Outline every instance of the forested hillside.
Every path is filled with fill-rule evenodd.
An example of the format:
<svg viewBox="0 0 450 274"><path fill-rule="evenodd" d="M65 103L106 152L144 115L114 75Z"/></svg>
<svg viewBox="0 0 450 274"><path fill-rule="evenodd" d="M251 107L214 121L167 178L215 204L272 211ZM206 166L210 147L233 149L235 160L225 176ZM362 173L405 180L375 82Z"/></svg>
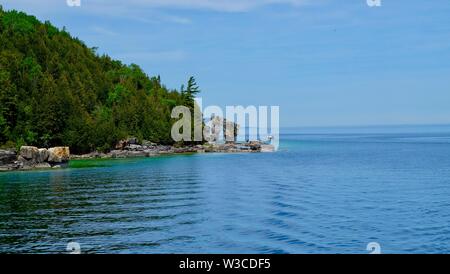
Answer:
<svg viewBox="0 0 450 274"><path fill-rule="evenodd" d="M193 94L199 92L194 80L190 80L186 90L179 91L166 89L159 77L149 77L136 65L125 65L105 55L99 56L94 48L90 48L77 38L73 38L66 30L59 30L48 22L42 23L34 17L15 11L5 11L0 7L0 146L19 146L24 144L44 147L64 145L69 146L74 153L82 153L97 150L110 150L118 140L131 136L163 144L171 144L170 131L173 121L170 117L171 109L177 105L193 106Z"/></svg>

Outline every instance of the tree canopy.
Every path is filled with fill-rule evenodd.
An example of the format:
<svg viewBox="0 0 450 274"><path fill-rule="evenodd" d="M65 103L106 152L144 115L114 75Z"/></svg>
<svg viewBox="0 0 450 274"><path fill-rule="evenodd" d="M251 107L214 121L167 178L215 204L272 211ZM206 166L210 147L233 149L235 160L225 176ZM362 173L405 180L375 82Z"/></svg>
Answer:
<svg viewBox="0 0 450 274"><path fill-rule="evenodd" d="M126 65L105 55L98 55L95 48L90 48L77 38L72 37L65 29L61 30L55 27L49 22L42 23L34 17L18 11L5 11L0 7L0 145L34 145L42 147L65 145L70 147L74 153L83 153L95 150L109 150L121 139L131 136L163 144L172 144L170 133L173 122L170 116L173 107L179 105L194 106L194 96L200 91L193 77L189 79L186 90L177 91L169 89L162 84L160 77L149 77L137 64Z"/></svg>

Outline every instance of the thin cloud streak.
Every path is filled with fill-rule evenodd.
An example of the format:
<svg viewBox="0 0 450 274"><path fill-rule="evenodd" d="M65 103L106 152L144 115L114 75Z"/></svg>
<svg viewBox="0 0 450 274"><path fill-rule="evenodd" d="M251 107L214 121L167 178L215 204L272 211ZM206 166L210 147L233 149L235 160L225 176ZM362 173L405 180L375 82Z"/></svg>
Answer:
<svg viewBox="0 0 450 274"><path fill-rule="evenodd" d="M118 33L108 29L98 26L94 26L90 28L92 29L91 30L96 33L101 35L110 36L116 36L120 35Z"/></svg>
<svg viewBox="0 0 450 274"><path fill-rule="evenodd" d="M243 12L248 11L252 9L264 6L276 4L283 4L293 6L299 6L306 3L311 1L305 0L236 0L232 1L228 0L131 0L130 3L137 4L144 6L157 7L173 8L194 9L202 9L219 11L226 12Z"/></svg>
<svg viewBox="0 0 450 274"><path fill-rule="evenodd" d="M119 7L133 7L137 9L142 8L157 8L180 9L201 9L228 12L243 12L251 10L255 8L271 5L287 5L295 7L312 2L311 0L130 0L126 1L118 0L81 0L81 7L71 7L74 8L81 8L85 6L95 6L107 9ZM65 0L42 0L38 1L34 0L5 0L4 2L6 6L13 4L24 7L41 8L47 10L59 10L64 6L68 7Z"/></svg>

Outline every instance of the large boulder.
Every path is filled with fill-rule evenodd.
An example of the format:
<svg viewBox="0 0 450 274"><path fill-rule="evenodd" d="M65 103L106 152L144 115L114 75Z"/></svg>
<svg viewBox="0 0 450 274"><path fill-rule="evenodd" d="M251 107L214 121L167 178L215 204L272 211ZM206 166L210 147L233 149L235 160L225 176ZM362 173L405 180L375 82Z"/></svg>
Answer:
<svg viewBox="0 0 450 274"><path fill-rule="evenodd" d="M143 140L142 142L142 146L151 147L157 146L157 144L147 140Z"/></svg>
<svg viewBox="0 0 450 274"><path fill-rule="evenodd" d="M131 145L138 145L139 143L138 139L135 137L131 137L127 139L126 142Z"/></svg>
<svg viewBox="0 0 450 274"><path fill-rule="evenodd" d="M39 150L37 147L31 146L22 146L20 149L19 156L20 156L29 161L37 160L37 159L39 155Z"/></svg>
<svg viewBox="0 0 450 274"><path fill-rule="evenodd" d="M70 151L69 147L56 147L48 149L48 159L47 161L51 163L64 163L69 161L70 157Z"/></svg>
<svg viewBox="0 0 450 274"><path fill-rule="evenodd" d="M261 149L262 143L258 141L250 141L248 144L248 145L251 149L253 151L260 151Z"/></svg>
<svg viewBox="0 0 450 274"><path fill-rule="evenodd" d="M224 120L223 130L225 142L228 143L234 143L237 141L237 137L239 133L240 126L238 124Z"/></svg>
<svg viewBox="0 0 450 274"><path fill-rule="evenodd" d="M129 150L129 147L135 145L139 145L139 141L138 139L134 137L131 137L124 140L119 141L116 145L115 148L117 150Z"/></svg>
<svg viewBox="0 0 450 274"><path fill-rule="evenodd" d="M12 164L17 160L17 156L15 152L14 151L6 150L0 150L0 165L7 165Z"/></svg>
<svg viewBox="0 0 450 274"><path fill-rule="evenodd" d="M144 149L144 147L140 145L130 144L126 146L125 149L125 150L134 151L143 151Z"/></svg>
<svg viewBox="0 0 450 274"><path fill-rule="evenodd" d="M127 145L126 140L122 140L118 142L115 147L116 150L123 150Z"/></svg>
<svg viewBox="0 0 450 274"><path fill-rule="evenodd" d="M38 152L37 163L43 163L47 162L47 161L49 157L49 153L47 149L43 148L41 149L39 149Z"/></svg>

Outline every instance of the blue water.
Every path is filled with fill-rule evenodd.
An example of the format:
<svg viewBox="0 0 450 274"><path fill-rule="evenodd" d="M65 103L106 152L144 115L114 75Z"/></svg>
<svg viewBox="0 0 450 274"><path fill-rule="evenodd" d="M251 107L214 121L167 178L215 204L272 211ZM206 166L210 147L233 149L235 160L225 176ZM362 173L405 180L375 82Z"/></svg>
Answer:
<svg viewBox="0 0 450 274"><path fill-rule="evenodd" d="M450 127L410 129L401 128L308 130L292 129L282 134L281 151L271 154L218 154L188 155L141 159L92 162L93 167L50 171L7 173L0 174L0 253L65 253L67 243L74 241L79 242L84 253L368 253L365 248L369 242L379 242L383 253L450 253Z"/></svg>

